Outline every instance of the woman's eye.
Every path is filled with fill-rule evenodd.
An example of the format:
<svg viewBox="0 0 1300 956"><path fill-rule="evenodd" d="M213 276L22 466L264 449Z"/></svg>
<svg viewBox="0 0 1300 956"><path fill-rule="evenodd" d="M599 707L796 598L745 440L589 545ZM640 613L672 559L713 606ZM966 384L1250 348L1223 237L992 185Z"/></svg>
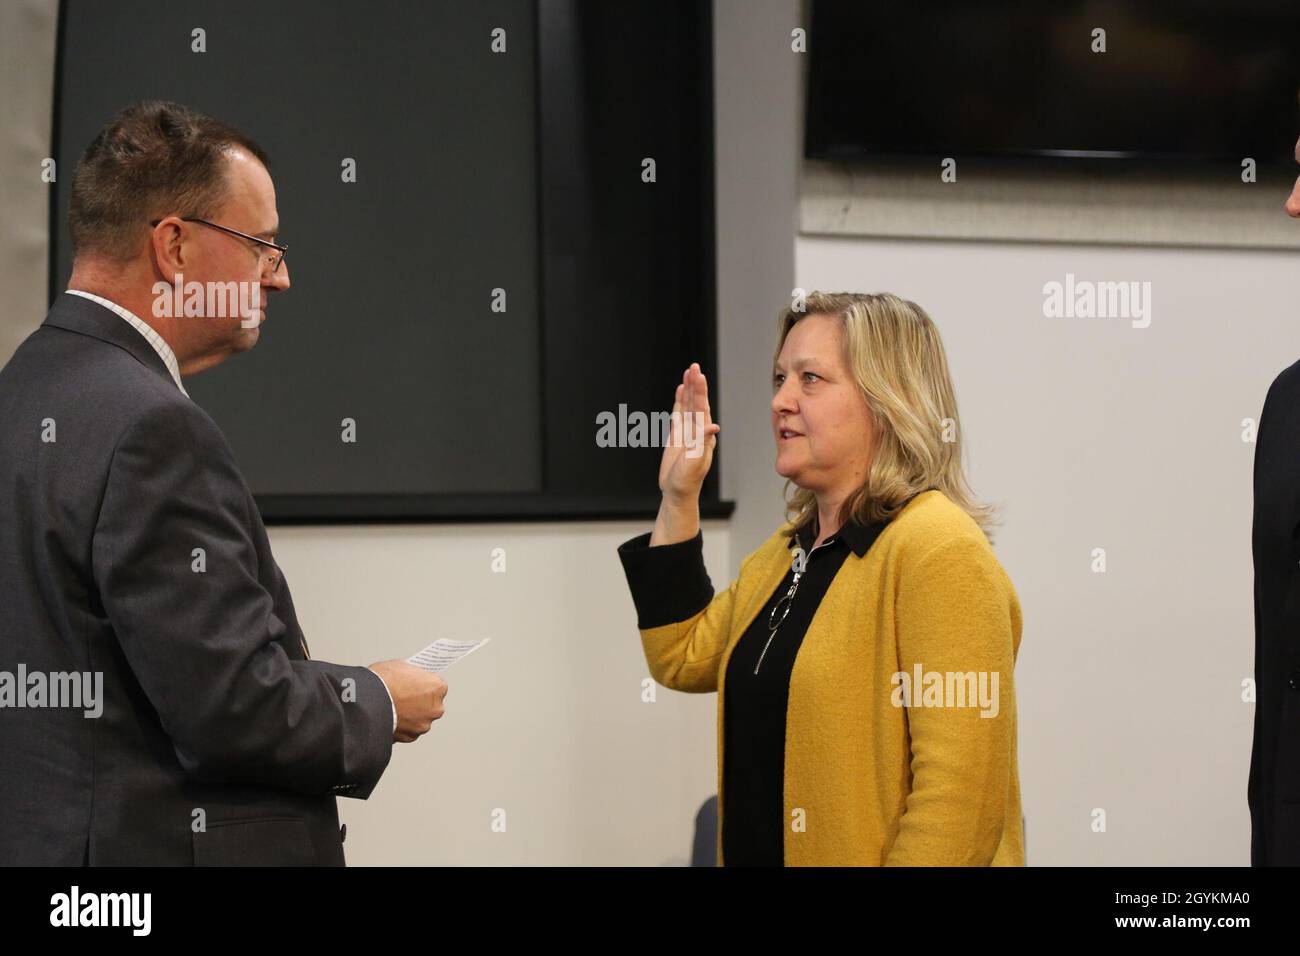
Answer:
<svg viewBox="0 0 1300 956"><path fill-rule="evenodd" d="M777 374L773 376L773 384L774 388L780 388L784 381L785 377L781 374Z"/></svg>
<svg viewBox="0 0 1300 956"><path fill-rule="evenodd" d="M804 377L805 381L815 380L821 378L815 373L809 372L805 372Z"/></svg>

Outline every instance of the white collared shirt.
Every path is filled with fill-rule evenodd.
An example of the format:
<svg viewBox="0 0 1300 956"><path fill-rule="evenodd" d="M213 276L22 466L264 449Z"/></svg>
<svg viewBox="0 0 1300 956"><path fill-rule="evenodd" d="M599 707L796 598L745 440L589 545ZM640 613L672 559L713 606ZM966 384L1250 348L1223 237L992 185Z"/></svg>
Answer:
<svg viewBox="0 0 1300 956"><path fill-rule="evenodd" d="M189 397L182 383L177 359L172 349L156 331L132 312L109 300L85 291L68 289L67 292L96 302L109 309L126 321L142 335L163 361L179 390Z"/></svg>

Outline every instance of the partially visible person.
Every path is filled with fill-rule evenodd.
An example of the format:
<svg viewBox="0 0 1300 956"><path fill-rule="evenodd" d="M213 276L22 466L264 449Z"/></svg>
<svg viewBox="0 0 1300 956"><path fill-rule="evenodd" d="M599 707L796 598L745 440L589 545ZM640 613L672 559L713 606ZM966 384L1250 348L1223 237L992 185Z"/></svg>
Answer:
<svg viewBox="0 0 1300 956"><path fill-rule="evenodd" d="M335 795L367 798L387 766L394 741L413 741L442 716L446 685L436 676L397 660L360 668L311 659L286 581L275 561L256 504L216 423L187 396L181 380L257 344L269 295L290 288L266 154L253 140L233 127L177 104L148 101L125 109L109 122L85 151L71 187L70 223L75 255L69 287L0 373L0 673L23 676L23 707L0 697L0 863L12 865L344 864ZM242 305L189 316L159 301L156 289L243 289Z"/></svg>
<svg viewBox="0 0 1300 956"><path fill-rule="evenodd" d="M1300 179L1299 177L1285 205L1285 208L1289 215L1295 218L1300 218ZM1300 140L1298 140L1295 150L1295 157L1298 163L1300 163Z"/></svg>
<svg viewBox="0 0 1300 956"><path fill-rule="evenodd" d="M672 411L699 422L705 445L681 439L666 446L658 475L662 501L654 529L618 549L635 603L646 660L654 679L673 690L718 693L719 865L1022 865L1024 861L1013 673L1021 635L1021 611L1015 594L986 537L991 511L973 501L963 474L957 407L939 334L925 310L894 295L814 294L781 318L770 411L777 470L793 487L785 524L742 563L738 579L716 596L703 564L698 498L721 429L711 420L707 380L697 364L685 370Z"/></svg>
<svg viewBox="0 0 1300 956"><path fill-rule="evenodd" d="M1300 594L1300 454L1300 365L1299 361L1279 374L1267 392L1257 431L1253 483L1254 509L1252 535L1255 617L1255 713L1248 790L1252 829L1250 856L1253 866L1300 865ZM1300 178L1284 206L1289 215L1300 219ZM1300 163L1299 141L1294 155Z"/></svg>

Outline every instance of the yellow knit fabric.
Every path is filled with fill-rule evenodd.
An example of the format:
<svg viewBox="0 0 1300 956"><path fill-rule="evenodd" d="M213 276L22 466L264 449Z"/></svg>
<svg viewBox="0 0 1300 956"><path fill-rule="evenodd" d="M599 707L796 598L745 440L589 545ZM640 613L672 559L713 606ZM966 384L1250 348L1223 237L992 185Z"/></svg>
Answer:
<svg viewBox="0 0 1300 956"><path fill-rule="evenodd" d="M820 605L798 653L790 679L784 769L784 857L787 865L1024 865L1024 853L1018 773L1014 669L1023 621L1013 586L976 523L938 490L918 494L886 528L864 558L850 553ZM685 692L718 692L719 865L723 863L721 841L726 667L731 651L788 571L793 554L780 530L743 562L738 579L692 619L640 632L650 673L662 686ZM996 716L980 716L993 710L951 693L945 697L933 674L944 675L951 692L983 673L987 690L997 674ZM901 672L915 679L919 665L922 678L903 707Z"/></svg>

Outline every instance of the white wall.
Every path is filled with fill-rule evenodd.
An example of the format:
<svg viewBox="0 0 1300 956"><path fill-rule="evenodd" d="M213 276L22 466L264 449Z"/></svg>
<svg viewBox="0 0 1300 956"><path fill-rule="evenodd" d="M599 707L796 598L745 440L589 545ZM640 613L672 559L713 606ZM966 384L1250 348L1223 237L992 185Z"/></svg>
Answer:
<svg viewBox="0 0 1300 956"><path fill-rule="evenodd" d="M380 785L367 801L340 799L340 812L349 829L345 849L352 865L685 865L689 860L695 812L716 789L716 695L685 695L658 687L652 704L642 700L647 670L616 548L627 539L650 529L648 523L272 528L273 549L287 578L314 657L357 664L410 655L436 637L492 640L448 671L447 713L422 740L397 747ZM716 586L726 586L727 534L722 522L705 523L706 561ZM492 572L494 548L505 549L506 572ZM505 809L506 832L491 829L496 808Z"/></svg>
<svg viewBox="0 0 1300 956"><path fill-rule="evenodd" d="M737 503L731 520L733 576L741 560L769 536L783 519L783 481L775 472L769 408L772 396L770 378L779 315L794 288L793 239L798 215L802 56L791 52L791 30L802 23L799 0L715 0L714 9L717 269L719 368L710 380L718 400L717 419L721 427L718 449L723 496Z"/></svg>
<svg viewBox="0 0 1300 956"><path fill-rule="evenodd" d="M42 180L42 162L49 157L58 0L11 0L0 4L0 138L0 282L4 311L0 318L0 365L7 361L13 350L44 319L47 281L49 191L54 187Z"/></svg>

